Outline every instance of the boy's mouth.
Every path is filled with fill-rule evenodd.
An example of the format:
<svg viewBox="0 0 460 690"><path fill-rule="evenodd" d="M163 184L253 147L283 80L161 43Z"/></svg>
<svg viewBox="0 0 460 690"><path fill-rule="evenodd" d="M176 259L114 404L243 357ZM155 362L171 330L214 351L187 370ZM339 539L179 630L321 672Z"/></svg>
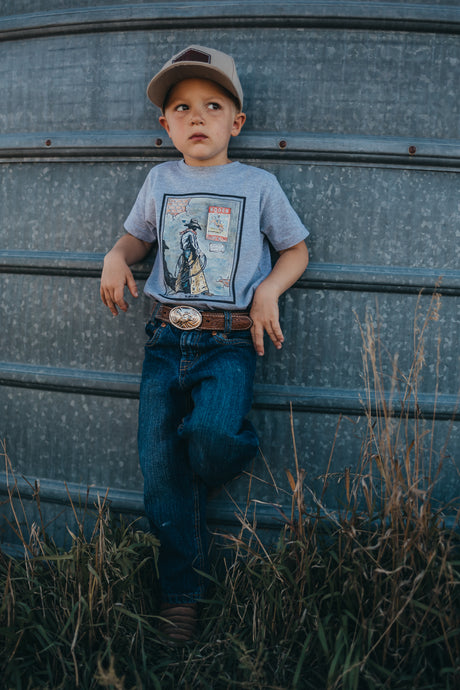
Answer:
<svg viewBox="0 0 460 690"><path fill-rule="evenodd" d="M204 140L208 138L205 134L201 133L195 133L188 138L193 141L200 141Z"/></svg>

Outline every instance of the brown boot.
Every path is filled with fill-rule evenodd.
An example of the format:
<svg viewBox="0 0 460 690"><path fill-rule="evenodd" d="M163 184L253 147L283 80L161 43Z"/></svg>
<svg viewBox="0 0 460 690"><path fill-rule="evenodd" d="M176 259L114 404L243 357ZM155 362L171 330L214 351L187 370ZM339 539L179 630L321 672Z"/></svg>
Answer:
<svg viewBox="0 0 460 690"><path fill-rule="evenodd" d="M188 603L180 604L164 602L160 606L160 622L159 631L171 641L177 643L181 643L191 641L195 637L197 628L197 603L186 604Z"/></svg>

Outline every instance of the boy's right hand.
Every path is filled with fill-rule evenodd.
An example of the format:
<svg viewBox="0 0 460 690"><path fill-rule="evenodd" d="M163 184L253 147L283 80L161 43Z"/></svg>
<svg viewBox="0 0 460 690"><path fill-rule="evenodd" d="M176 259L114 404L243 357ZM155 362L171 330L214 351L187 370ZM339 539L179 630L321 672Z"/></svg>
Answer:
<svg viewBox="0 0 460 690"><path fill-rule="evenodd" d="M141 240L128 233L121 237L105 257L101 279L100 292L102 301L110 310L114 316L118 316L118 308L125 312L128 310L128 304L124 298L124 290L126 285L132 296L138 298L137 286L129 266L139 262L144 259L151 249L152 244Z"/></svg>
<svg viewBox="0 0 460 690"><path fill-rule="evenodd" d="M110 310L114 316L118 316L118 308L125 312L127 311L129 306L124 297L124 290L126 285L132 296L138 298L138 289L132 273L126 262L120 256L114 256L109 254L105 257L104 264L101 278L100 293L102 301Z"/></svg>

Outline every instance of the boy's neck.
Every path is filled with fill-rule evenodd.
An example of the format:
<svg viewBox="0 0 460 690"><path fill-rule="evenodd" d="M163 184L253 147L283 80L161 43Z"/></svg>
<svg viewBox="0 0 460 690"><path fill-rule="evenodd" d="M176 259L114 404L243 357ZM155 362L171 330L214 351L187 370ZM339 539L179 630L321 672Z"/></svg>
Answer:
<svg viewBox="0 0 460 690"><path fill-rule="evenodd" d="M212 164L208 165L205 164L201 165L187 163L187 161L183 158L181 159L185 166L190 169L209 169L221 167L224 167L234 162L236 162L229 159L221 163Z"/></svg>

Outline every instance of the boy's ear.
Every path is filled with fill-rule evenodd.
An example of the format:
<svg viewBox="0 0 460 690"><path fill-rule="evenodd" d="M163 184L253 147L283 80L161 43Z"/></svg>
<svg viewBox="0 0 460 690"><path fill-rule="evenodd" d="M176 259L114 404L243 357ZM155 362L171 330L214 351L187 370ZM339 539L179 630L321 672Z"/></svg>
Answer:
<svg viewBox="0 0 460 690"><path fill-rule="evenodd" d="M234 136L238 136L246 120L246 116L244 112L239 112L235 117L232 128L231 135Z"/></svg>
<svg viewBox="0 0 460 690"><path fill-rule="evenodd" d="M161 126L165 129L168 135L169 135L169 126L166 117L163 115L162 114L159 118L159 122Z"/></svg>

